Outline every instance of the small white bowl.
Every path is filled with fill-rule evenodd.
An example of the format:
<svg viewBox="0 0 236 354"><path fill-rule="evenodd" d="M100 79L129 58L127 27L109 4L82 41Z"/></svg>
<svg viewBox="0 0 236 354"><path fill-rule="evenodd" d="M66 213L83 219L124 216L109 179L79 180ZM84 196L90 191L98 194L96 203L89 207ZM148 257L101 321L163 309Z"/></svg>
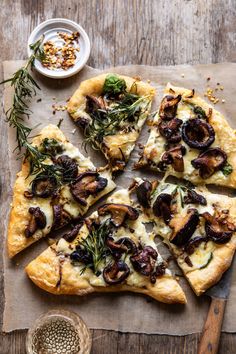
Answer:
<svg viewBox="0 0 236 354"><path fill-rule="evenodd" d="M45 36L44 41L45 42L49 40L56 42L60 41L57 36L57 32L64 32L70 34L73 32L79 32L80 36L78 40L80 51L78 52L76 60L74 66L68 69L69 70L57 69L51 70L43 66L39 60L35 60L35 67L37 71L44 75L48 77L57 79L66 78L71 76L79 72L85 65L89 57L90 53L90 41L88 36L84 29L80 25L73 21L67 19L61 18L57 18L53 19L47 20L37 26L32 32L28 40L28 56L32 55L32 51L29 46L34 43L43 35Z"/></svg>

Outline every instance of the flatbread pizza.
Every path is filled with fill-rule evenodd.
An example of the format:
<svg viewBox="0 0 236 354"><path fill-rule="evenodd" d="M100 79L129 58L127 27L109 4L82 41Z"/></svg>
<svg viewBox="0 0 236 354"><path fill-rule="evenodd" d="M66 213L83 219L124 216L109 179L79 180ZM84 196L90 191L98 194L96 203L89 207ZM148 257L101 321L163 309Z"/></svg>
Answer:
<svg viewBox="0 0 236 354"><path fill-rule="evenodd" d="M51 166L57 166L61 174L60 183L58 183L57 178L39 170L36 175L31 173L29 158L23 162L21 171L17 174L17 178L13 190L13 199L8 229L8 237L7 239L9 256L12 257L39 239L49 234L52 230L56 230L81 217L95 201L115 188L115 184L112 180L109 170L98 171L90 160L82 155L77 148L70 143L59 128L54 125L47 125L33 140L33 146L36 146L46 157L44 163Z"/></svg>

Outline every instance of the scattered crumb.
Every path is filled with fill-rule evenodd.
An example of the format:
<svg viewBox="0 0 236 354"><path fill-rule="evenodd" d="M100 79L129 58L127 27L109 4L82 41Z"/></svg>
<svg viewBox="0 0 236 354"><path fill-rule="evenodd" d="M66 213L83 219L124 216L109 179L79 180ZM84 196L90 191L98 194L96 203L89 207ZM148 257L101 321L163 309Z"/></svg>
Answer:
<svg viewBox="0 0 236 354"><path fill-rule="evenodd" d="M148 79L147 82L148 83L150 83L152 81Z"/></svg>
<svg viewBox="0 0 236 354"><path fill-rule="evenodd" d="M225 99L221 99L223 100L220 102L225 103Z"/></svg>
<svg viewBox="0 0 236 354"><path fill-rule="evenodd" d="M211 78L209 77L208 76L207 81L210 81Z"/></svg>
<svg viewBox="0 0 236 354"><path fill-rule="evenodd" d="M73 134L75 134L76 130L77 129L74 129L70 132Z"/></svg>
<svg viewBox="0 0 236 354"><path fill-rule="evenodd" d="M43 100L40 98L36 100L38 101L36 102L41 102Z"/></svg>
<svg viewBox="0 0 236 354"><path fill-rule="evenodd" d="M220 90L224 90L224 87L222 86L220 86Z"/></svg>
<svg viewBox="0 0 236 354"><path fill-rule="evenodd" d="M182 72L181 77L184 78L185 76L184 72L183 74Z"/></svg>

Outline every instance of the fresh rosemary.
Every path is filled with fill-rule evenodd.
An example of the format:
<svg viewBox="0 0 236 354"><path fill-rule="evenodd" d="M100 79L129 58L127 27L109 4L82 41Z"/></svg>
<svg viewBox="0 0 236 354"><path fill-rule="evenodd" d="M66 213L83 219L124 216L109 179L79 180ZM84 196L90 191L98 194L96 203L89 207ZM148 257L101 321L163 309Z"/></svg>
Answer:
<svg viewBox="0 0 236 354"><path fill-rule="evenodd" d="M149 95L140 97L136 94L129 92L125 92L122 96L119 101L115 103L110 107L106 109L98 109L91 113L91 121L85 130L85 144L86 146L89 142L95 150L97 148L98 144L102 142L104 137L108 135L114 135L123 123L128 122L134 124L138 121L140 114L146 111L149 105L151 100Z"/></svg>
<svg viewBox="0 0 236 354"><path fill-rule="evenodd" d="M79 247L86 251L87 254L91 257L92 261L90 264L86 264L81 270L81 274L88 268L92 269L96 275L99 275L99 266L104 259L107 255L109 251L105 241L111 232L110 225L110 219L108 219L98 226L96 225L92 225L91 229L87 237L83 239L79 242Z"/></svg>
<svg viewBox="0 0 236 354"><path fill-rule="evenodd" d="M10 83L14 90L12 105L6 113L6 120L11 128L12 126L16 131L16 138L17 144L16 148L20 154L23 148L24 152L23 154L24 158L28 160L30 165L29 174L35 175L41 172L48 176L53 176L59 184L60 183L61 173L61 168L59 166L49 165L44 162L48 155L42 152L29 141L32 130L33 129L25 125L24 119L29 117L31 113L28 102L32 97L36 95L36 90L40 88L30 73L30 69L34 67L35 59L43 60L44 52L42 48L43 36L38 41L31 45L32 53L29 59L25 65L14 73L12 77L0 83L1 84Z"/></svg>

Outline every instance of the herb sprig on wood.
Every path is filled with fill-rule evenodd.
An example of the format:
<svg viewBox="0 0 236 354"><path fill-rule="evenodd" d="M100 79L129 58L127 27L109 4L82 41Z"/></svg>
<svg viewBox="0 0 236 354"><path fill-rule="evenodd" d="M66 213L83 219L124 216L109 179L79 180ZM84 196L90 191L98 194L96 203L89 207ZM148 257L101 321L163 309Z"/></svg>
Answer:
<svg viewBox="0 0 236 354"><path fill-rule="evenodd" d="M49 165L43 162L48 158L48 154L40 151L37 147L32 145L30 141L30 135L33 129L29 127L25 124L25 119L30 117L31 112L28 103L31 98L36 95L37 91L40 87L31 75L30 70L34 65L36 59L42 60L44 56L44 52L42 48L43 36L39 40L30 46L32 53L26 64L21 68L15 72L11 78L5 80L0 84L10 83L14 90L12 105L6 113L6 120L11 128L12 126L16 131L16 138L17 144L16 149L20 155L29 161L30 168L29 171L29 175L37 175L40 171L46 176L53 176L59 184L62 176L61 167L54 165ZM20 153L24 150L23 154Z"/></svg>

